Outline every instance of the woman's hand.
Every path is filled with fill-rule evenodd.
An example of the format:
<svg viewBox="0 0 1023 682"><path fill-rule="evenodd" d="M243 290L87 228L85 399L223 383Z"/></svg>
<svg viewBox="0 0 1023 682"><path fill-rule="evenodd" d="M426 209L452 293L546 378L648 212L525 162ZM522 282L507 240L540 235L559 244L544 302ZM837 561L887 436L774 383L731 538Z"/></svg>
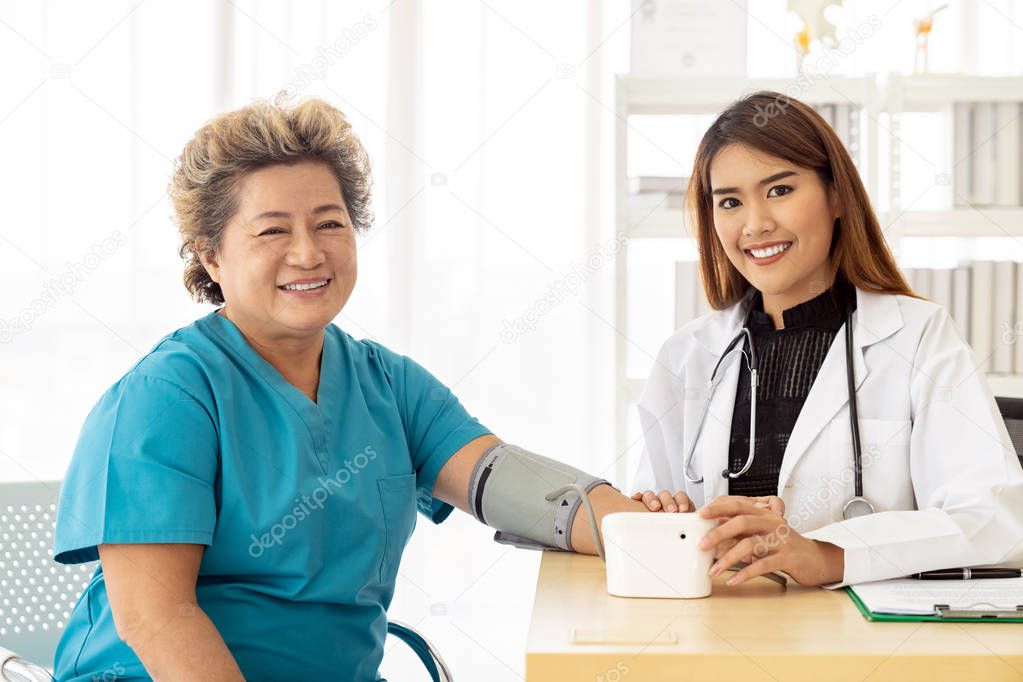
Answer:
<svg viewBox="0 0 1023 682"><path fill-rule="evenodd" d="M659 494L651 490L643 492L637 492L632 495L631 499L643 502L646 507L651 511L656 512L660 511L673 512L687 512L693 510L693 505L690 499L686 493L680 491L673 494L667 490L662 490Z"/></svg>
<svg viewBox="0 0 1023 682"><path fill-rule="evenodd" d="M691 511L694 506L686 493L680 491L673 494L667 490L656 493L650 490L632 494L631 499L643 502L650 511L684 512ZM780 516L784 516L785 506L783 500L777 496L763 496L761 497L750 497L742 498L750 501L757 506L767 509Z"/></svg>
<svg viewBox="0 0 1023 682"><path fill-rule="evenodd" d="M744 496L732 496L736 499L748 500L756 507L770 511L779 516L784 516L785 508L784 500L777 496L758 496L754 497ZM733 538L718 543L715 549L715 558L720 558L738 542Z"/></svg>
<svg viewBox="0 0 1023 682"><path fill-rule="evenodd" d="M698 547L703 549L726 547L717 553L718 559L711 567L710 575L716 575L739 561L744 561L750 564L726 582L730 585L739 584L757 576L774 571L783 571L801 585L819 585L841 582L844 574L844 551L835 545L808 539L792 529L781 514L775 512L770 500L758 504L754 501L765 499L733 496L720 496L698 511L703 518L718 519L719 525L702 539Z"/></svg>

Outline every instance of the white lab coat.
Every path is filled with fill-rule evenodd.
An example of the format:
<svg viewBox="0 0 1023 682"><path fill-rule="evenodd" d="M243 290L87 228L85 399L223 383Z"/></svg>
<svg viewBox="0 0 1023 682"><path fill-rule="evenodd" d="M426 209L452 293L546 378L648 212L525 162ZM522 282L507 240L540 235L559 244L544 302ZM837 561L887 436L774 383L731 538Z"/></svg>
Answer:
<svg viewBox="0 0 1023 682"><path fill-rule="evenodd" d="M845 521L841 510L854 491L844 327L838 332L794 426L783 457L777 493L784 501L790 526L805 536L845 548L844 582L829 587L892 578L926 570L965 566L1023 566L1023 472L987 383L944 307L909 297L857 291L853 351L863 463L864 496L874 504L878 513ZM714 393L692 461L691 476L704 478L702 485L686 482L682 465L705 404L711 372L724 348L740 329L752 292L731 308L706 315L684 326L663 344L638 405L646 445L632 490L684 490L698 507L729 491L721 472L725 468L741 355L736 352L721 365L722 380Z"/></svg>

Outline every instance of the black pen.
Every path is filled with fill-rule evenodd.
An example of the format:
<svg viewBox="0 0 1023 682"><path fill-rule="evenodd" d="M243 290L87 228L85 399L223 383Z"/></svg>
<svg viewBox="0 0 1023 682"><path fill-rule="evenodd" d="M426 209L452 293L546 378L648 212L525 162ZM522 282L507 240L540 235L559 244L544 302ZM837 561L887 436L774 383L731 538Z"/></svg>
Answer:
<svg viewBox="0 0 1023 682"><path fill-rule="evenodd" d="M1018 578L1023 577L1023 569L1003 568L957 568L955 569L944 569L912 574L910 577L922 580L960 580L1002 578Z"/></svg>

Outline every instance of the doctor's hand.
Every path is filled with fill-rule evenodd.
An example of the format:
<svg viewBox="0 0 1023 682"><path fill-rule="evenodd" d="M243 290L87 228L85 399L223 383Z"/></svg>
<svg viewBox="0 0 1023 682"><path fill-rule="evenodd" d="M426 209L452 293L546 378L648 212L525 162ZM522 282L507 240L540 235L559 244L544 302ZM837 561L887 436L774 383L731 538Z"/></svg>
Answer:
<svg viewBox="0 0 1023 682"><path fill-rule="evenodd" d="M731 496L730 499L743 500L751 502L756 507L767 510L779 516L784 516L785 508L785 502L778 496ZM715 558L720 558L733 547L739 540L732 538L718 543L715 550Z"/></svg>
<svg viewBox="0 0 1023 682"><path fill-rule="evenodd" d="M774 571L785 572L801 585L820 585L841 582L844 574L844 551L835 545L806 538L790 527L782 515L774 512L770 506L752 502L753 498L722 495L700 509L698 513L705 518L718 520L719 525L702 539L699 545L700 549L720 548L717 561L711 566L710 575L717 575L740 560L750 564L727 581L729 585L740 584L754 577Z"/></svg>
<svg viewBox="0 0 1023 682"><path fill-rule="evenodd" d="M637 492L632 495L631 499L643 502L646 507L651 511L656 512L660 511L673 512L685 512L692 511L694 506L686 493L681 491L674 494L667 490L662 490L659 494L651 490L642 492Z"/></svg>

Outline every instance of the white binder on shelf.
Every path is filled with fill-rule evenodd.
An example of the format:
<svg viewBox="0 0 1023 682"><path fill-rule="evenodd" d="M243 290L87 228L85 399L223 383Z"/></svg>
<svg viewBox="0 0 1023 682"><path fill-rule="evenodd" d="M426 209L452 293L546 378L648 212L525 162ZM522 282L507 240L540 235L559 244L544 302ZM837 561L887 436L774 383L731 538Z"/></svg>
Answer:
<svg viewBox="0 0 1023 682"><path fill-rule="evenodd" d="M980 206L989 206L994 204L995 194L995 105L991 103L977 103L974 110L973 127L973 144L972 153L969 158L972 166L973 180L972 186L973 194L973 204Z"/></svg>
<svg viewBox="0 0 1023 682"><path fill-rule="evenodd" d="M1017 262L1016 274L1015 305L1015 309L1012 326L1013 338L1014 360L1014 371L1018 373L1023 373L1023 335L1019 335L1023 330L1023 270Z"/></svg>
<svg viewBox="0 0 1023 682"><path fill-rule="evenodd" d="M931 293L930 300L943 306L950 315L952 314L953 300L952 286L953 288L953 270L944 268L931 270Z"/></svg>
<svg viewBox="0 0 1023 682"><path fill-rule="evenodd" d="M1020 104L1016 102L1000 102L995 105L996 111L995 156L996 162L995 191L994 204L1002 207L1020 206Z"/></svg>
<svg viewBox="0 0 1023 682"><path fill-rule="evenodd" d="M971 318L971 285L970 268L966 266L961 266L954 269L952 273L952 308L951 312L953 320L962 337L966 342L970 344ZM1023 367L1023 363L1018 366Z"/></svg>
<svg viewBox="0 0 1023 682"><path fill-rule="evenodd" d="M994 264L994 289L992 293L993 305L993 340L994 349L990 371L1001 374L1011 374L1014 370L1014 352L1012 335L1014 330L1016 283L1016 264L1011 261L999 261Z"/></svg>
<svg viewBox="0 0 1023 682"><path fill-rule="evenodd" d="M926 268L918 268L914 270L914 279L916 292L928 300L933 300L933 287L932 285L933 271Z"/></svg>
<svg viewBox="0 0 1023 682"><path fill-rule="evenodd" d="M968 102L956 102L953 107L953 187L954 206L965 206L973 203L972 178L972 127L973 105Z"/></svg>
<svg viewBox="0 0 1023 682"><path fill-rule="evenodd" d="M987 373L991 371L991 355L993 351L993 305L994 263L989 261L977 261L972 264L971 289L971 323L970 344L974 350L978 372Z"/></svg>
<svg viewBox="0 0 1023 682"><path fill-rule="evenodd" d="M854 162L856 161L856 156L853 152L853 140L851 139L850 120L850 105L846 104L837 104L833 106L835 111L834 116L833 128L847 150L853 158Z"/></svg>

